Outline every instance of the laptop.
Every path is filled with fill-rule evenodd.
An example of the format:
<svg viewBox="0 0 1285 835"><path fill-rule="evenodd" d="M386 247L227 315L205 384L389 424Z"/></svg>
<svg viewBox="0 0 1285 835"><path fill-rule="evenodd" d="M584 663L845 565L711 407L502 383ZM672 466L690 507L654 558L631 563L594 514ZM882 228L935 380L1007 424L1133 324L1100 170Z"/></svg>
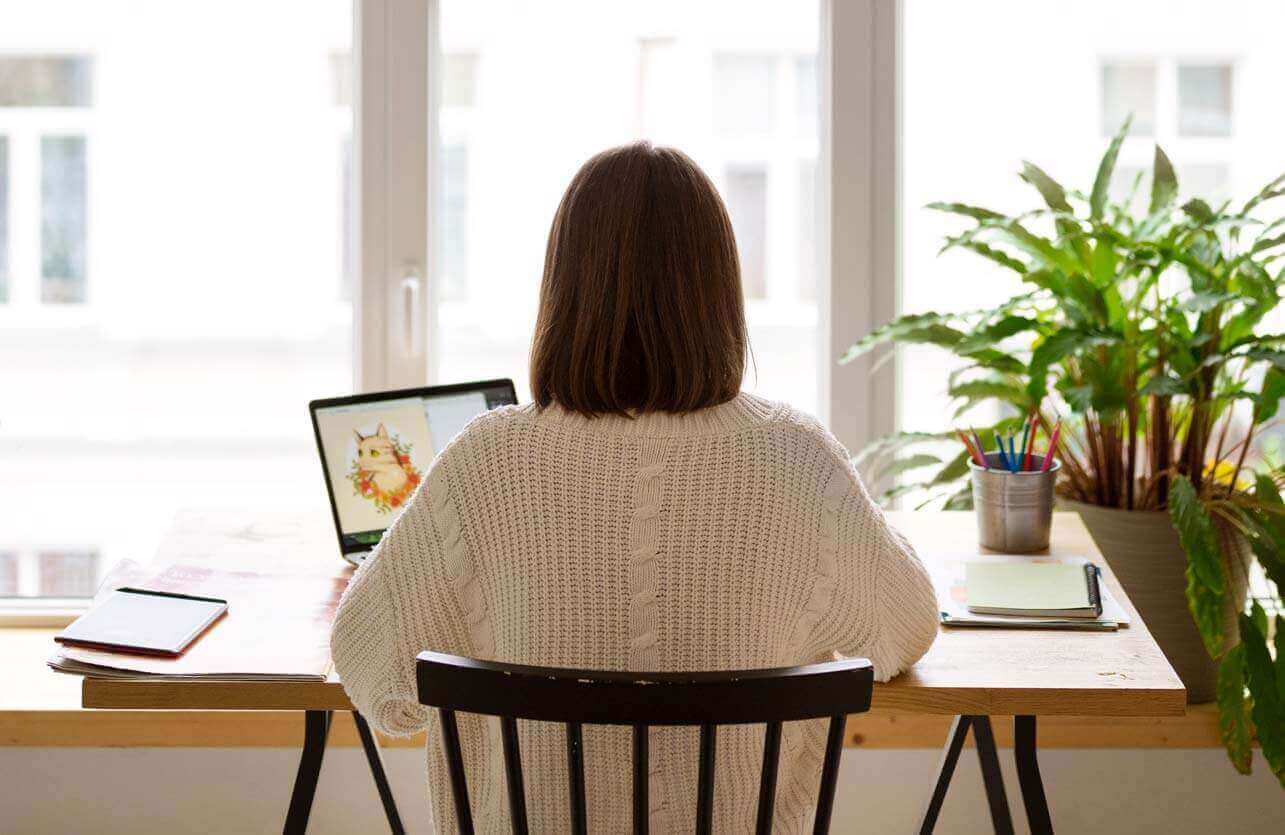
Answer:
<svg viewBox="0 0 1285 835"><path fill-rule="evenodd" d="M470 420L489 409L518 403L512 379L494 380L382 392L310 401L309 408L341 552L345 559L357 565L379 541L425 477L434 458Z"/></svg>

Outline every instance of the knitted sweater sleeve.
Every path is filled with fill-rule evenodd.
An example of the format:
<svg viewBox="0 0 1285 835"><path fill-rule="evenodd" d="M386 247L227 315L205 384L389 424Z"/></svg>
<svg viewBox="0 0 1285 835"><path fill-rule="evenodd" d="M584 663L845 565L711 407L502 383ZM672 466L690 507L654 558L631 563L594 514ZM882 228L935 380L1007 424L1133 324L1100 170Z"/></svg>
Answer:
<svg viewBox="0 0 1285 835"><path fill-rule="evenodd" d="M430 472L423 485L353 577L340 602L331 633L331 650L335 668L351 701L373 727L390 736L408 736L426 728L429 712L418 703L415 681L415 656L426 648L465 656L471 653L464 621L447 575L441 528L434 516L434 492L445 489L441 475Z"/></svg>
<svg viewBox="0 0 1285 835"><path fill-rule="evenodd" d="M855 469L840 448L828 493L836 500L833 533L836 540L834 591L821 633L825 645L816 649L850 657L867 657L873 663L876 680L886 681L908 668L926 653L937 635L939 614L936 594L929 575L908 541L890 525L879 507L873 502Z"/></svg>

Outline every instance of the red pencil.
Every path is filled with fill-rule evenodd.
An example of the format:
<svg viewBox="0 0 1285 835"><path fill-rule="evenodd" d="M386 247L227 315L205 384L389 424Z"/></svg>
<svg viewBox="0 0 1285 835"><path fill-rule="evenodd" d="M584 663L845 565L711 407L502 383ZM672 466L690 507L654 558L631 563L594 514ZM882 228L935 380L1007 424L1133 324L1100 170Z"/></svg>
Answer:
<svg viewBox="0 0 1285 835"><path fill-rule="evenodd" d="M1041 472L1046 472L1050 469L1052 461L1057 449L1060 435L1061 423L1060 418L1055 426L1049 441L1049 446L1042 464Z"/></svg>

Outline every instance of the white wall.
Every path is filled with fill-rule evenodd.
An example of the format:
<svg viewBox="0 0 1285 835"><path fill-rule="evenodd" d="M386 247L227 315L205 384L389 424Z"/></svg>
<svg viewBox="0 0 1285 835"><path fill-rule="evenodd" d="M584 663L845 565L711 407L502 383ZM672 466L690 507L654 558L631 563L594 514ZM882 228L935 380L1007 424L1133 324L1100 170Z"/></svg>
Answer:
<svg viewBox="0 0 1285 835"><path fill-rule="evenodd" d="M297 751L286 749L0 749L0 833L126 832L135 833L251 833L280 831L297 762ZM1077 751L1055 750L1043 753L1041 763L1055 825L1062 833L1279 833L1285 826L1285 796L1258 756L1254 775L1246 779L1234 774L1221 750ZM938 763L938 752L927 750L845 751L833 833L905 832L914 830ZM374 787L359 749L337 748L327 753L309 832L314 833L387 832ZM965 751L937 828L942 834L991 832L975 756ZM394 791L410 833L430 833L422 752L399 748L384 754ZM1018 832L1026 832L1009 749L1000 751Z"/></svg>

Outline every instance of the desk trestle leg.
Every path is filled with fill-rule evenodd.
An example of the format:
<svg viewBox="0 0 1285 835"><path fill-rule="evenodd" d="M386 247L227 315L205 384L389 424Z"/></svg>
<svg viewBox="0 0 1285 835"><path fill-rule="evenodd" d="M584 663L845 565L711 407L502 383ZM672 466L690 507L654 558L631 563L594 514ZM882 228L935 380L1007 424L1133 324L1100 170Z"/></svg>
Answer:
<svg viewBox="0 0 1285 835"><path fill-rule="evenodd" d="M1037 759L1036 717L1032 715L1014 716L1014 753L1023 800L1032 835L1052 835L1053 831L1050 814Z"/></svg>
<svg viewBox="0 0 1285 835"><path fill-rule="evenodd" d="M316 711L310 710L305 712L305 733L302 751L284 828L285 835L305 835L313 800L316 790L326 746L332 715L330 711Z"/></svg>
<svg viewBox="0 0 1285 835"><path fill-rule="evenodd" d="M405 831L386 775L377 741L365 720L355 709L352 714L378 792L386 814L392 835L404 835Z"/></svg>
<svg viewBox="0 0 1285 835"><path fill-rule="evenodd" d="M285 835L302 835L306 832L312 804L316 791L332 718L332 711L310 710L305 712L305 732L303 748L284 828ZM405 831L396 806L383 764L377 741L365 720L354 710L352 715L393 835L404 835Z"/></svg>
<svg viewBox="0 0 1285 835"><path fill-rule="evenodd" d="M970 728L973 732L995 835L1013 835L1014 831L989 716L957 716L952 723L934 787L918 830L921 835L929 835L933 832L956 766Z"/></svg>

